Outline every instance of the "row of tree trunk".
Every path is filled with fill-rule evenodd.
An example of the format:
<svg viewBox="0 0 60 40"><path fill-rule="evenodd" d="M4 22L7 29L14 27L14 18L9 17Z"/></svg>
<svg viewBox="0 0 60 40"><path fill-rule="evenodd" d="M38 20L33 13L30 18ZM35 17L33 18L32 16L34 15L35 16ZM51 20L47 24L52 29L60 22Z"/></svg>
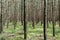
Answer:
<svg viewBox="0 0 60 40"><path fill-rule="evenodd" d="M22 5L21 5L22 6L21 9L22 11L21 11L21 23L22 23L22 25L24 25L24 39L26 39L27 38L27 30L26 29L27 28L27 21L26 21L26 4L25 4L26 1L25 0L23 0L21 2ZM44 24L44 27L43 28L44 28L44 40L48 40L46 39L47 36L46 36L46 33L47 33L46 30L48 30L46 29L47 28L48 20L47 20L48 18L47 18L48 17L48 14L47 14L47 0L44 0L44 10L43 13L44 14L43 17L44 17L44 23L43 24ZM30 19L32 21L32 27L35 28L35 15L36 15L36 13L39 13L37 12L35 13L35 11L32 11L35 10L34 7L36 6L32 4L36 4L34 3L34 0L30 1L33 2L33 3L31 4L31 8L32 10L31 10L31 15L30 16L32 15L31 19ZM14 16L13 16L13 24L14 24L14 29L15 29L17 23L17 14L18 12L17 12L17 1L16 0L14 0ZM55 8L55 4L54 3L56 3L54 2L55 0L52 1L52 24L53 24L53 36L55 36L55 15L54 15L54 12L57 13L54 11L55 10L54 8ZM1 13L0 13L0 34L2 32L3 29L3 26L2 26L2 0L1 0ZM37 20L36 21L37 24L41 20L38 18L39 17L39 14L36 16ZM59 26L60 26L60 19L59 19ZM7 21L7 25L8 25L9 21ZM7 20L11 20L7 17L8 18ZM59 18L60 18L60 14L59 14ZM9 9L9 6L8 6L8 9ZM60 8L59 8L60 11ZM37 10L37 8L36 9ZM24 2L23 2L24 1ZM59 5L60 6L60 5ZM6 11L6 10L5 10ZM8 11L8 10L7 10ZM9 12L8 12L9 13ZM60 12L59 13L60 13ZM38 17L37 16L38 16ZM7 27L8 27L8 26Z"/></svg>

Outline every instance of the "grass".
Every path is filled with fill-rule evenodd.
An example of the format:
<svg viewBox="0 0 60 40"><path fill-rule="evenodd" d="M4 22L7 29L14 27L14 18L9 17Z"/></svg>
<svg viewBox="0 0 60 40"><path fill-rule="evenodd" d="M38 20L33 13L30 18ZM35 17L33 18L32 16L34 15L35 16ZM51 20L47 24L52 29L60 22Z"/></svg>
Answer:
<svg viewBox="0 0 60 40"><path fill-rule="evenodd" d="M23 37L24 37L23 32L24 32L23 27L20 22L18 22L15 30L14 29L14 25L13 27L12 23L10 23L8 28L5 26L2 34L0 34L0 40L24 40ZM33 29L31 23L28 23L27 26L27 40L43 40L43 24L42 26L39 22L36 26L35 24L35 29ZM52 24L50 22L48 25L49 27L47 29L47 39L50 40L55 40L53 39L58 40L60 40L60 29L57 23L55 26L55 32L56 36L54 37L52 36L53 30L52 32L53 28L52 30Z"/></svg>

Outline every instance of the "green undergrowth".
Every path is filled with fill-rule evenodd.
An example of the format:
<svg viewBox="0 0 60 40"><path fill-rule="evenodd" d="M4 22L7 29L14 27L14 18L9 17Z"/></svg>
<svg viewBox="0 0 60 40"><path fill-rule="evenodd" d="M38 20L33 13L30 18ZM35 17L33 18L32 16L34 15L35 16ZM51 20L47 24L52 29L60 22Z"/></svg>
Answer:
<svg viewBox="0 0 60 40"><path fill-rule="evenodd" d="M11 23L9 23L9 27L7 29L7 26L4 26L3 32L4 33L0 34L0 40L24 40L24 34L23 25L22 27L21 22L18 22L16 26L16 29L14 31L14 25ZM35 24L35 28L34 30L31 24L32 23L28 23L27 26L27 40L43 40L43 25L40 24L42 23ZM55 28L55 35L56 33L55 37L51 36L53 35L53 30L52 32L53 28L52 23L50 23L48 24L47 33L47 39L50 40L54 40L54 39L56 40L60 40L60 28L58 24L59 23L56 23Z"/></svg>

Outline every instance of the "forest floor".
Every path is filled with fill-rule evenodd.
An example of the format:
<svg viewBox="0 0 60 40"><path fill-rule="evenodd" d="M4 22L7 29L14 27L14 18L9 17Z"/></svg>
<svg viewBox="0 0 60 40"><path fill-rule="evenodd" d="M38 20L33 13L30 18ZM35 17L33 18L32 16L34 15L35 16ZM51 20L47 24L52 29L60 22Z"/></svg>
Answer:
<svg viewBox="0 0 60 40"><path fill-rule="evenodd" d="M21 23L17 23L16 29L14 31L14 25L13 27L12 23L10 23L8 28L5 26L2 34L0 34L0 40L25 40L23 39L24 35L23 31L24 33L23 29L23 25L22 27ZM27 25L27 40L43 40L44 39L43 36L43 25L40 24L42 23L37 23L39 24L35 25L35 29L34 30L32 26L29 22ZM47 40L60 40L60 29L58 23L56 23L55 28L55 37L53 37L53 30L51 22L49 25L48 23L47 34Z"/></svg>

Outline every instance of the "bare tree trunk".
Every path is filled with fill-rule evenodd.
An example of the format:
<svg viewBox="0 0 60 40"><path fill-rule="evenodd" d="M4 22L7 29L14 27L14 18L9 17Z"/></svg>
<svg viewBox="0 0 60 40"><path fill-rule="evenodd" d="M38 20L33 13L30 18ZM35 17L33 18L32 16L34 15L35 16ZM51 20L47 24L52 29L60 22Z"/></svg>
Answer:
<svg viewBox="0 0 60 40"><path fill-rule="evenodd" d="M36 24L40 23L39 22L39 12L38 14L39 10L37 9L38 5L38 2L35 2L35 14Z"/></svg>
<svg viewBox="0 0 60 40"><path fill-rule="evenodd" d="M53 28L53 36L55 36L55 21L54 10L54 2L55 4L54 0L52 0L52 14L53 20L52 18Z"/></svg>
<svg viewBox="0 0 60 40"><path fill-rule="evenodd" d="M47 0L44 0L44 40L47 40L47 32L46 34L47 30L46 32L47 28L46 30L47 26L47 15L46 10L47 8L46 7L47 5L46 4Z"/></svg>
<svg viewBox="0 0 60 40"><path fill-rule="evenodd" d="M44 22L43 23L44 15L44 13L43 15L44 11L44 7L43 9L44 5L44 0L41 0L41 27L42 25Z"/></svg>
<svg viewBox="0 0 60 40"><path fill-rule="evenodd" d="M7 13L6 6L6 0L2 1L3 4L1 5L3 6L2 10L3 8L2 13L2 24L5 25L6 21L6 11Z"/></svg>
<svg viewBox="0 0 60 40"><path fill-rule="evenodd" d="M9 3L10 5L10 1L8 1L8 5L7 8L8 6L7 13L7 29L9 25L9 17L10 19L9 15L10 17L9 13L10 15L9 10L9 5L10 7Z"/></svg>
<svg viewBox="0 0 60 40"><path fill-rule="evenodd" d="M26 0L24 0L24 39L26 40L27 38L27 27L26 16L26 3L25 5Z"/></svg>
<svg viewBox="0 0 60 40"><path fill-rule="evenodd" d="M2 23L2 0L1 1L1 8L0 19L0 32L1 34L3 30Z"/></svg>
<svg viewBox="0 0 60 40"><path fill-rule="evenodd" d="M59 28L60 26L60 0L58 1L59 7Z"/></svg>
<svg viewBox="0 0 60 40"><path fill-rule="evenodd" d="M34 30L35 26L35 14L34 11L35 13L34 9L35 5L34 7L35 3L34 1L36 0L32 0L31 8L32 12L31 10L32 14L31 12L32 18L32 26Z"/></svg>
<svg viewBox="0 0 60 40"><path fill-rule="evenodd" d="M21 0L20 0L19 7L19 21L21 21Z"/></svg>
<svg viewBox="0 0 60 40"><path fill-rule="evenodd" d="M24 2L23 1L25 0L21 0L21 22L22 26L23 24L24 17L23 19L24 14L23 16L24 10Z"/></svg>
<svg viewBox="0 0 60 40"><path fill-rule="evenodd" d="M17 20L17 2L18 1L14 0L14 30L16 28Z"/></svg>

